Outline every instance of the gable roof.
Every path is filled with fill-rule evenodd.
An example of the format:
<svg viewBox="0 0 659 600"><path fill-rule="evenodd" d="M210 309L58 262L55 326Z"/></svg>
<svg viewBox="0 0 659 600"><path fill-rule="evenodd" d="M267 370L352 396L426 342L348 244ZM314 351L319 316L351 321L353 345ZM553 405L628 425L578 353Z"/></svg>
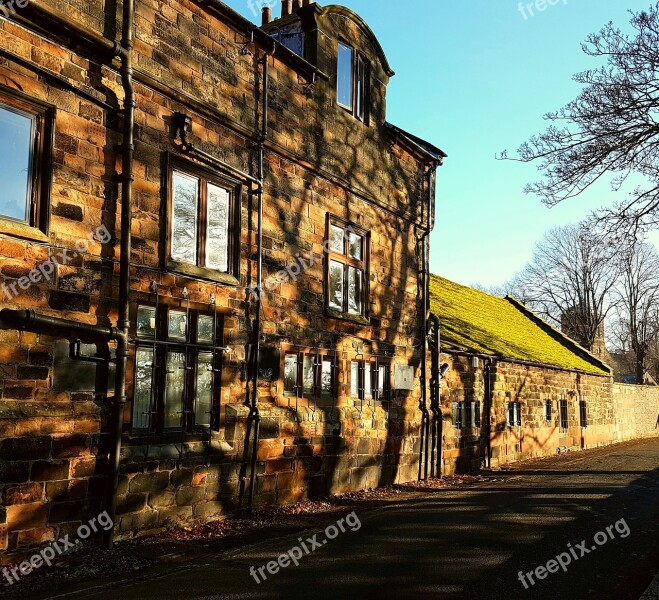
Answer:
<svg viewBox="0 0 659 600"><path fill-rule="evenodd" d="M431 274L430 287L431 312L440 318L442 347L447 350L454 350L497 357L601 375L610 375L610 368L604 363L554 328L513 298L499 298Z"/></svg>

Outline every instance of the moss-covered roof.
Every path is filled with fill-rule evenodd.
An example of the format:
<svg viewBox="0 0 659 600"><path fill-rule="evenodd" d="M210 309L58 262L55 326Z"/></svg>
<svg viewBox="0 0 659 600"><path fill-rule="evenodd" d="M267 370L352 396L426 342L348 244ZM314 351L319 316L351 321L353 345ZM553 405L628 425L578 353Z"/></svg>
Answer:
<svg viewBox="0 0 659 600"><path fill-rule="evenodd" d="M431 311L441 319L442 348L500 357L599 374L609 374L604 365L513 299L495 297L480 291L460 285L443 278L432 275L430 284Z"/></svg>

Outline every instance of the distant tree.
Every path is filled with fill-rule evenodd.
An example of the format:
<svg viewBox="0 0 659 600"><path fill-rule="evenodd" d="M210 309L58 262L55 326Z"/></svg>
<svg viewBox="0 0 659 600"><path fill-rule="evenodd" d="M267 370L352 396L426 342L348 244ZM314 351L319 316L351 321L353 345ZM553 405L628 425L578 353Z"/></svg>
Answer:
<svg viewBox="0 0 659 600"><path fill-rule="evenodd" d="M532 259L519 275L515 284L525 302L534 310L568 332L579 343L589 349L593 346L606 318L613 306L611 293L618 279L618 266L616 262L616 254L612 247L601 240L586 223L555 228L549 231L536 246Z"/></svg>
<svg viewBox="0 0 659 600"><path fill-rule="evenodd" d="M528 185L525 191L539 195L545 204L552 206L580 194L608 174L613 174L613 189L618 191L631 174L639 174L649 182L638 188L625 200L603 210L600 216L607 222L610 231L622 236L636 232L640 227L657 226L659 221L659 2L647 11L632 14L631 23L635 34L625 35L611 23L588 37L582 48L588 56L606 59L606 66L576 74L573 80L586 86L576 99L558 111L547 114L545 118L554 123L543 134L534 136L519 148L517 160L525 162L539 161L538 169L545 175L542 181Z"/></svg>
<svg viewBox="0 0 659 600"><path fill-rule="evenodd" d="M656 344L659 333L659 254L655 246L642 242L633 242L619 251L620 278L614 292L618 299L616 306L617 320L617 335L623 343L623 350L632 350L634 358L634 367L637 383L642 383L645 376L648 353Z"/></svg>

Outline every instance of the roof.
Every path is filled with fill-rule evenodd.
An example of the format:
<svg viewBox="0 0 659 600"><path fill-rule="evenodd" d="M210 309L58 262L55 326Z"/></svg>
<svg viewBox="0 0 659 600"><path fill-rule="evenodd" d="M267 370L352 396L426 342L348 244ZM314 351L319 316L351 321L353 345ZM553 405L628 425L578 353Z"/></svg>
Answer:
<svg viewBox="0 0 659 600"><path fill-rule="evenodd" d="M385 126L394 136L397 141L405 144L415 150L420 152L434 161L441 164L444 158L449 157L446 153L437 147L419 137L412 134L393 124L386 122Z"/></svg>
<svg viewBox="0 0 659 600"><path fill-rule="evenodd" d="M432 274L430 284L431 311L441 319L442 348L448 351L453 350L502 358L601 375L611 375L607 365L569 339L513 298L499 298L477 290L457 284Z"/></svg>

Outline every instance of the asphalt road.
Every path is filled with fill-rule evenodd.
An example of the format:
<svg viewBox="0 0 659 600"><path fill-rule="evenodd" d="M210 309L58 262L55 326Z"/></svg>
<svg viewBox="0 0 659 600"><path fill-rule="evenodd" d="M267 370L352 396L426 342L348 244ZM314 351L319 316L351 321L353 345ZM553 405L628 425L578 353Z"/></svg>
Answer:
<svg viewBox="0 0 659 600"><path fill-rule="evenodd" d="M246 547L204 555L190 563L173 564L166 572L132 580L117 587L80 590L74 595L54 593L52 597L139 599L304 599L463 598L486 599L507 598L638 600L659 570L659 439L655 438L526 464L492 476L492 480L460 488L444 489L405 500L394 500L376 509L356 509L360 527L354 518L342 523L345 532L324 529L337 523L337 515L324 515L321 527L272 537ZM298 567L291 564L274 575L263 569L267 579L257 584L249 568L266 565L291 549L293 557L302 552ZM526 588L518 572L532 573L533 586L525 574ZM310 552L307 556L300 539Z"/></svg>

